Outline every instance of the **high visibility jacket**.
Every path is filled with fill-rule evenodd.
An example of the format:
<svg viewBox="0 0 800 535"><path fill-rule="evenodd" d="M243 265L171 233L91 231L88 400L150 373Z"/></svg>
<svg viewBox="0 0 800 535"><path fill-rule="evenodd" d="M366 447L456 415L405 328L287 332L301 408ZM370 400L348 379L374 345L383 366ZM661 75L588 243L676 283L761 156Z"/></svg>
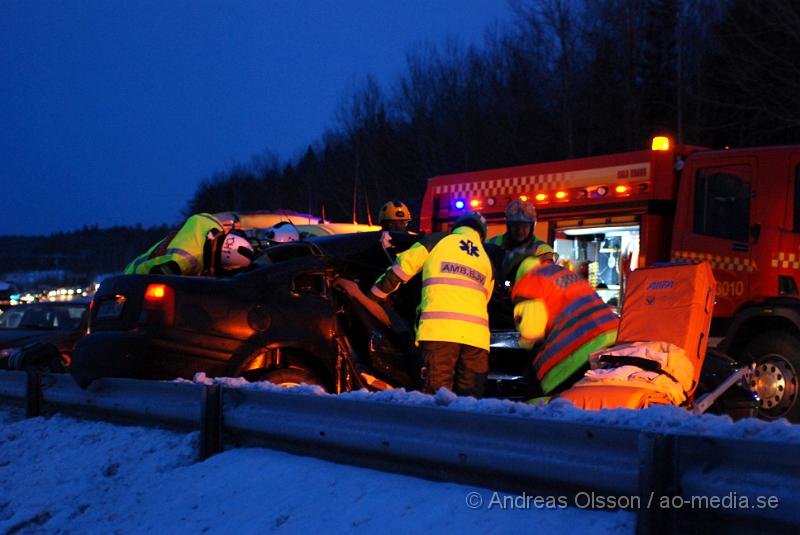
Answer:
<svg viewBox="0 0 800 535"><path fill-rule="evenodd" d="M189 217L182 226L174 230L143 254L138 257L125 268L124 274L148 274L157 266L171 262L175 262L178 266L182 275L200 275L208 270L209 266L205 265L210 261L204 260L204 249L209 232L217 233L223 231L223 225L217 218L207 213L201 213Z"/></svg>
<svg viewBox="0 0 800 535"><path fill-rule="evenodd" d="M373 295L381 299L385 298L400 285L422 271L422 298L418 310L418 320L416 334L416 341L434 341L460 343L487 350L490 345L490 337L487 306L494 284L491 263L481 243L479 233L468 227L458 227L449 234L439 233L430 234L396 257L395 263L378 279L372 289Z"/></svg>
<svg viewBox="0 0 800 535"><path fill-rule="evenodd" d="M539 239L534 234L528 241L512 247L509 234L505 233L489 239L486 243L501 247L504 251L504 258L502 264L500 276L504 278L499 280L509 280L511 272L518 263L525 257L540 257L544 255L551 254L556 260L554 251L552 247L544 241Z"/></svg>
<svg viewBox="0 0 800 535"><path fill-rule="evenodd" d="M535 357L533 367L542 389L546 394L551 392L588 362L588 355L594 351L613 345L616 339L619 320L610 307L603 302L592 287L579 275L557 265L548 264L538 266L519 279L512 289L512 300L516 304L530 300L539 300L543 302L547 317L543 347ZM526 318L522 317L517 324L523 324ZM525 307L520 307L521 314L525 315Z"/></svg>

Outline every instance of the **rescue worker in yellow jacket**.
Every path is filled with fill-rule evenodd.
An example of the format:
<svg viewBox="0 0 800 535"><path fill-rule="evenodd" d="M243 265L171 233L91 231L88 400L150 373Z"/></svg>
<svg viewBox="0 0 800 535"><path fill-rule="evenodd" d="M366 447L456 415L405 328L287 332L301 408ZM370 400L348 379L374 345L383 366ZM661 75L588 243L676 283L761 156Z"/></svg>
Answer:
<svg viewBox="0 0 800 535"><path fill-rule="evenodd" d="M225 231L234 225L209 213L200 213L189 217L183 224L130 263L124 270L124 274L210 275L220 275L232 272L249 266L254 257L254 250L248 239L237 230Z"/></svg>
<svg viewBox="0 0 800 535"><path fill-rule="evenodd" d="M512 280L514 267L518 265L525 258L531 256L537 257L543 262L553 262L557 259L552 247L544 241L537 238L534 233L535 226L537 219L535 207L531 201L517 199L508 204L505 212L507 232L490 239L485 243L499 246L503 250L504 256L500 264L500 272L498 276L498 281Z"/></svg>
<svg viewBox="0 0 800 535"><path fill-rule="evenodd" d="M490 340L487 306L493 287L492 265L482 245L486 231L486 220L478 213L467 213L457 219L450 234L442 233L429 234L405 251L397 255L395 262L375 283L371 290L372 298L381 301L416 274L422 271L422 299L417 311L416 341L421 347L427 372L425 391L433 394L442 386L462 395L482 396L488 366L488 355Z"/></svg>
<svg viewBox="0 0 800 535"><path fill-rule="evenodd" d="M542 341L541 348L535 356L533 362L533 370L545 395L551 395L569 387L582 377L588 368L588 357L590 353L613 345L616 339L619 320L610 307L602 301L595 291L582 276L558 265L542 263L537 257L528 257L520 264L512 292L515 322L520 333L520 345L531 349L536 341Z"/></svg>

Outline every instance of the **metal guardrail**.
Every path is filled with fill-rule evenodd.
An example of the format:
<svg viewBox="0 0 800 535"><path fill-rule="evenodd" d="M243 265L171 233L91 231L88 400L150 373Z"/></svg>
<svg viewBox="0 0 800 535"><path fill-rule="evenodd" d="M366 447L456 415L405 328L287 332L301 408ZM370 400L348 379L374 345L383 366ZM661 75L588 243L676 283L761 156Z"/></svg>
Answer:
<svg viewBox="0 0 800 535"><path fill-rule="evenodd" d="M614 494L635 491L638 483L638 465L630 460L638 458L638 431L596 426L577 426L564 422L466 412L430 407L376 403L328 397L297 396L283 393L223 389L224 428L237 436L247 437L249 441L286 449L294 444L338 458L351 454L365 457L373 464L400 464L406 467L403 471L437 479L441 478L483 482L484 486L504 488L532 488L534 482L543 488L586 488ZM586 451L602 452L605 459L601 464Z"/></svg>
<svg viewBox="0 0 800 535"><path fill-rule="evenodd" d="M712 532L737 530L798 532L800 521L800 447L765 441L646 432L629 428L459 411L451 409L361 401L336 397L260 391L191 384L117 379L98 380L87 390L81 390L69 376L0 371L0 400L26 406L28 416L61 412L89 418L200 431L200 458L222 451L223 443L266 446L341 462L434 479L468 483L494 490L522 491L541 496L588 493L629 498L637 515L638 533L674 533L705 526Z"/></svg>

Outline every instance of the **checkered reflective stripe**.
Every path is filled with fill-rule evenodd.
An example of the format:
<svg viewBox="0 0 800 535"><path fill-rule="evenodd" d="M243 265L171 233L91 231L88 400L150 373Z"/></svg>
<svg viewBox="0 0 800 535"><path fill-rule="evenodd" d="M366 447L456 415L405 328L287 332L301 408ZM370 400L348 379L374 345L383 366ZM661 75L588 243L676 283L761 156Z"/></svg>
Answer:
<svg viewBox="0 0 800 535"><path fill-rule="evenodd" d="M734 271L743 271L752 272L757 269L755 262L745 257L735 257L716 255L691 251L675 251L672 256L672 261L679 261L699 262L705 260L709 261L714 269Z"/></svg>
<svg viewBox="0 0 800 535"><path fill-rule="evenodd" d="M777 268L787 268L800 269L800 258L794 253L784 253L782 252L778 254L777 258L773 258L771 262L772 267Z"/></svg>
<svg viewBox="0 0 800 535"><path fill-rule="evenodd" d="M650 179L650 162L606 167L578 171L509 177L489 180L465 182L455 184L434 186L433 193L437 195L449 193L456 195L464 195L469 194L485 196L508 195L530 193L533 188L547 190L608 184L614 183L621 180L646 181Z"/></svg>

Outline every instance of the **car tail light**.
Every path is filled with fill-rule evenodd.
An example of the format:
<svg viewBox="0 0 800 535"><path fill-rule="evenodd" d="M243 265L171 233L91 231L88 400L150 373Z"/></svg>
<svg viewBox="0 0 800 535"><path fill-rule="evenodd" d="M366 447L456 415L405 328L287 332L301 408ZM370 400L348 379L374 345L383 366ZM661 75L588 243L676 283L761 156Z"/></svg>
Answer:
<svg viewBox="0 0 800 535"><path fill-rule="evenodd" d="M159 323L166 326L173 326L175 317L175 305L174 290L166 284L149 284L145 290L143 308L143 321L147 323Z"/></svg>

